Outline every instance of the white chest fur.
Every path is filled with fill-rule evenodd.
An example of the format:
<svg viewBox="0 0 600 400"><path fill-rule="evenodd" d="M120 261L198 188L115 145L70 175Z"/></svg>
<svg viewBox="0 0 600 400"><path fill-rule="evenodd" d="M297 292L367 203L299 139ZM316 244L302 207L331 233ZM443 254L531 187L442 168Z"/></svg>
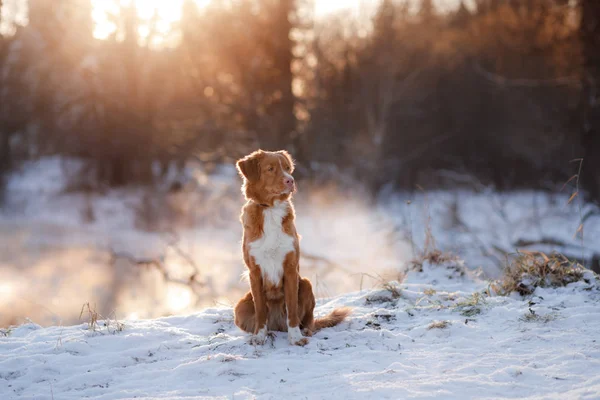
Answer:
<svg viewBox="0 0 600 400"><path fill-rule="evenodd" d="M285 233L282 228L282 221L288 212L288 202L276 202L274 206L263 210L264 223L263 224L263 233L262 237L249 244L249 253L260 267L264 279L269 281L273 284L280 284L283 274L283 262L286 255L294 250L294 241L293 237Z"/></svg>

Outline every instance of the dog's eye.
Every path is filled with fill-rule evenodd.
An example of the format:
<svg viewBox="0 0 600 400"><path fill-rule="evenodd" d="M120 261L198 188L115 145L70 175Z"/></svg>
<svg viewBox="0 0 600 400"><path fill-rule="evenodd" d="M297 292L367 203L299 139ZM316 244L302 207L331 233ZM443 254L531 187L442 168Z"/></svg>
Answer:
<svg viewBox="0 0 600 400"><path fill-rule="evenodd" d="M270 172L274 171L274 167L273 166L269 166L267 170Z"/></svg>

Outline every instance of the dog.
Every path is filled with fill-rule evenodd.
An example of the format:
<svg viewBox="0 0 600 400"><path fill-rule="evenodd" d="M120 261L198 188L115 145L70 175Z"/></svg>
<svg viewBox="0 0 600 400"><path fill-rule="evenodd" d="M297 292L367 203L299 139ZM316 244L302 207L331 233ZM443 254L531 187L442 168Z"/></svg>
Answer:
<svg viewBox="0 0 600 400"><path fill-rule="evenodd" d="M250 284L250 290L235 306L235 324L242 330L252 334L250 342L256 345L264 344L270 331L287 331L290 344L303 346L308 343L308 337L320 329L334 326L342 322L351 313L349 308L339 308L322 318L314 318L315 299L310 280L300 277L299 268L300 251L299 240L294 221L295 213L291 198L296 191L296 185L293 177L294 163L289 153L283 150L274 152L258 150L237 161L236 167L243 180L242 191L247 201L243 207L240 219L243 226L242 248L244 261L247 267Z"/></svg>

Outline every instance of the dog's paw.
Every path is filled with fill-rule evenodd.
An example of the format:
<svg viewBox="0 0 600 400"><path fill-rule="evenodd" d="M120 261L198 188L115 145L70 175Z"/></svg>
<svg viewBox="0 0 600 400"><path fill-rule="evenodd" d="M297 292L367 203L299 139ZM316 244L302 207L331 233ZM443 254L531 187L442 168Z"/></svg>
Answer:
<svg viewBox="0 0 600 400"><path fill-rule="evenodd" d="M266 341L268 334L266 326L265 326L256 333L255 335L251 336L250 340L250 344L253 345L264 345Z"/></svg>
<svg viewBox="0 0 600 400"><path fill-rule="evenodd" d="M308 344L308 338L304 337L301 332L299 328L300 327L289 327L288 330L288 339L291 345L306 346L304 345Z"/></svg>
<svg viewBox="0 0 600 400"><path fill-rule="evenodd" d="M303 338L295 342L294 344L298 346L304 346L308 344L309 343L309 339L305 337L303 337Z"/></svg>
<svg viewBox="0 0 600 400"><path fill-rule="evenodd" d="M256 346L260 345L261 347L267 340L267 328L266 326L261 329L255 334L250 337L250 344Z"/></svg>
<svg viewBox="0 0 600 400"><path fill-rule="evenodd" d="M313 333L309 328L304 328L302 331L303 336L308 337L312 337Z"/></svg>
<svg viewBox="0 0 600 400"><path fill-rule="evenodd" d="M255 346L264 345L266 341L266 338L262 338L257 336L258 335L253 335L249 340L249 344Z"/></svg>

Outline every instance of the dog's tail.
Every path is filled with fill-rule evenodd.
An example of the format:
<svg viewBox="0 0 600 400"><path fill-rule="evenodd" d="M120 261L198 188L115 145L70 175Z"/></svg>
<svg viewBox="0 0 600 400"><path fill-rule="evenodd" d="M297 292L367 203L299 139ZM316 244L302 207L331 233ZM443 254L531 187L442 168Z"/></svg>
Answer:
<svg viewBox="0 0 600 400"><path fill-rule="evenodd" d="M314 326L314 330L315 332L321 329L333 327L339 324L345 320L352 312L351 308L347 307L339 308L334 310L329 314L327 316L315 319Z"/></svg>

